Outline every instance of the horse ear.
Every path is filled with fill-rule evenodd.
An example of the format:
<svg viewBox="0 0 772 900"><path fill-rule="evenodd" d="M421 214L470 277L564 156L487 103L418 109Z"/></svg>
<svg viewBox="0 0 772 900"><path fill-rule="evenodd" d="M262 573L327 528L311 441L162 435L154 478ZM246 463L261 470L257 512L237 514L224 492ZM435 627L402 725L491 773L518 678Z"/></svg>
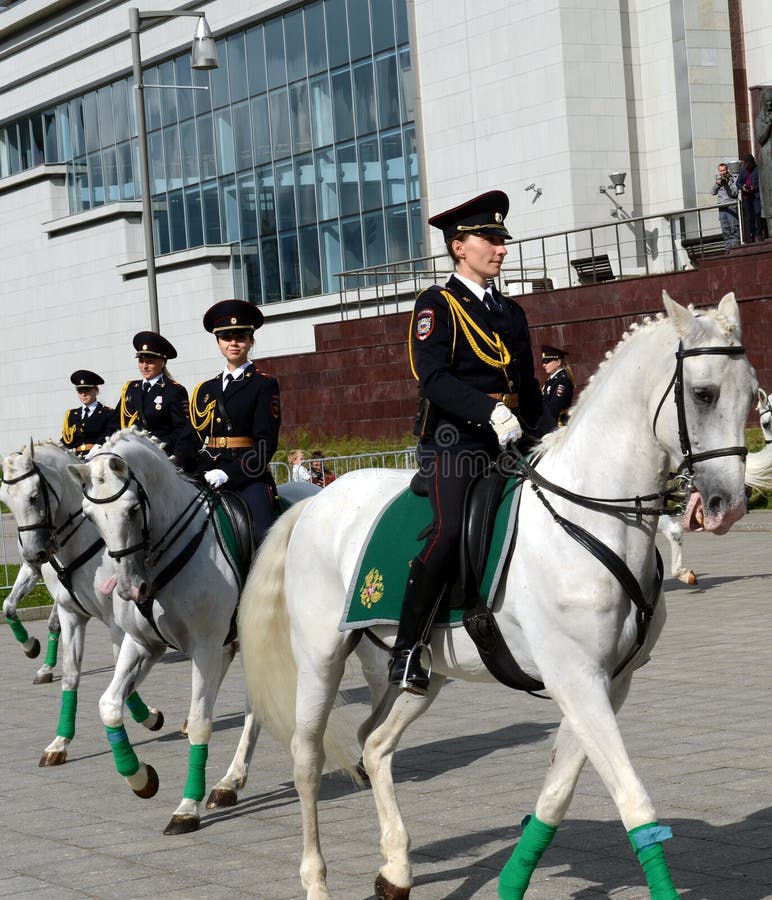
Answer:
<svg viewBox="0 0 772 900"><path fill-rule="evenodd" d="M90 478L90 470L88 464L68 464L66 467L68 473L75 483L82 489L87 485Z"/></svg>
<svg viewBox="0 0 772 900"><path fill-rule="evenodd" d="M662 295L663 303L668 316L680 338L686 338L691 332L695 325L695 319L692 313L687 309L679 304L670 297L666 290L663 290Z"/></svg>
<svg viewBox="0 0 772 900"><path fill-rule="evenodd" d="M128 473L128 466L125 460L117 456L111 456L107 458L107 465L113 472L122 477L126 477Z"/></svg>
<svg viewBox="0 0 772 900"><path fill-rule="evenodd" d="M30 459L34 459L34 442L32 437L30 437L29 444L29 455Z"/></svg>
<svg viewBox="0 0 772 900"><path fill-rule="evenodd" d="M768 396L764 389L758 386L757 393L758 400L757 404L756 409L759 413L767 406L768 402Z"/></svg>
<svg viewBox="0 0 772 900"><path fill-rule="evenodd" d="M734 292L729 292L723 296L718 305L718 312L728 320L733 332L739 340L741 328L739 309Z"/></svg>

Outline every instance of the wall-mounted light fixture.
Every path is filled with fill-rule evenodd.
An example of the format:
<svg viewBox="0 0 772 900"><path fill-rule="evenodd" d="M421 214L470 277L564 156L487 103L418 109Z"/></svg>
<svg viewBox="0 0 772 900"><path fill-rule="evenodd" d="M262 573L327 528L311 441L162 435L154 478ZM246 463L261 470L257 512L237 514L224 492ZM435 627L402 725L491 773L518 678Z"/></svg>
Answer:
<svg viewBox="0 0 772 900"><path fill-rule="evenodd" d="M534 196L532 200L532 204L536 202L542 194L542 189L534 184L536 183L531 183L523 189L526 191L534 190Z"/></svg>
<svg viewBox="0 0 772 900"><path fill-rule="evenodd" d="M614 172L609 174L610 185L604 186L602 184L599 188L600 193L605 194L612 189L617 196L623 195L625 191L625 186L626 172Z"/></svg>

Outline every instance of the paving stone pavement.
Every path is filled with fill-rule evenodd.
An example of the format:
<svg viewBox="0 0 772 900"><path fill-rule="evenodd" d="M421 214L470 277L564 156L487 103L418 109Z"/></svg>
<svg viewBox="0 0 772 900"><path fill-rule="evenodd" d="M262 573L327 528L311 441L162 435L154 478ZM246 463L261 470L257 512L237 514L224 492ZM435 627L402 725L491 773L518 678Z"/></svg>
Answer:
<svg viewBox="0 0 772 900"><path fill-rule="evenodd" d="M78 730L65 766L39 769L39 755L56 733L60 685L32 686L39 661L26 660L7 628L0 628L0 671L2 678L0 745L0 896L45 900L163 898L290 900L304 897L299 881L300 819L288 755L267 735L260 738L248 783L236 808L207 813L197 834L165 837L162 831L182 794L188 745L177 729L188 712L190 666L178 653L169 652L142 687L145 700L164 709L167 726L156 736L128 722L139 756L157 769L161 782L157 797L144 801L135 797L115 771L97 709L98 698L111 677L111 657L106 629L95 621L89 627L79 699ZM620 718L629 753L657 808L660 819L673 827L674 839L665 845L676 886L688 900L760 900L772 897L772 731L770 724L772 513L752 513L726 536L687 535L684 556L700 577L695 588L667 579L669 619L650 664L638 672ZM495 687L452 682L406 736L395 758L396 789L412 840L416 900L495 900L498 874L519 835L519 820L534 809L559 716L555 704ZM589 765L582 774L570 811L532 880L527 900L648 899L643 877L611 800ZM379 861L377 823L372 797L341 776L324 776L320 821L331 891L338 900L370 899ZM208 786L226 770L240 732L242 703L239 662L224 681L209 755ZM354 666L345 679L346 715L354 724L364 717L368 697L361 674ZM29 622L29 631L45 639L45 622Z"/></svg>

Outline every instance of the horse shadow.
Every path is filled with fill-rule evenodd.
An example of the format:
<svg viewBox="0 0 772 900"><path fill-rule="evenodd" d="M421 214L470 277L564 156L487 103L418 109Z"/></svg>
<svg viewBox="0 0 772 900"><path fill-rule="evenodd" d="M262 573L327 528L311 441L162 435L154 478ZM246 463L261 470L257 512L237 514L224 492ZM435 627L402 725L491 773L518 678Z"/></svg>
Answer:
<svg viewBox="0 0 772 900"><path fill-rule="evenodd" d="M695 819L669 819L675 839L664 844L673 879L683 900L766 900L772 895L772 869L769 865L769 847L772 842L772 808L767 807L752 814L741 821L719 826ZM574 893L561 895L577 900L596 900L600 896L612 896L622 886L637 882L645 892L644 877L619 823L568 819L562 824L539 866L561 870L549 876L553 889L559 893L561 877L586 881L589 885ZM439 860L463 859L463 864L416 876L415 888L462 880L454 889L440 892L446 900L465 900L496 884L498 877L520 835L520 828L502 827L436 841L414 847L412 857L415 863L422 859ZM511 841L511 846L476 858L470 866L469 857L489 845L504 840Z"/></svg>
<svg viewBox="0 0 772 900"><path fill-rule="evenodd" d="M666 595L671 596L676 594L685 593L692 595L699 595L708 592L711 588L723 586L736 582L750 582L768 579L772 573L754 573L747 575L712 576L698 576L698 581L696 585L687 585L675 579L666 579Z"/></svg>

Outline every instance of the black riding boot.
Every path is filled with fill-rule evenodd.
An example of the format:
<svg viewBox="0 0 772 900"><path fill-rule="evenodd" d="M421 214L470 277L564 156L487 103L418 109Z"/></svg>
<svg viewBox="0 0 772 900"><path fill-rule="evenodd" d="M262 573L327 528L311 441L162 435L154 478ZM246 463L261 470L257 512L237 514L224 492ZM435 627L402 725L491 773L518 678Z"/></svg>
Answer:
<svg viewBox="0 0 772 900"><path fill-rule="evenodd" d="M411 564L410 572L405 590L400 620L389 666L389 682L415 694L425 694L429 684L429 675L421 665L420 641L434 609L439 593L437 585L433 584L422 561L415 557Z"/></svg>

